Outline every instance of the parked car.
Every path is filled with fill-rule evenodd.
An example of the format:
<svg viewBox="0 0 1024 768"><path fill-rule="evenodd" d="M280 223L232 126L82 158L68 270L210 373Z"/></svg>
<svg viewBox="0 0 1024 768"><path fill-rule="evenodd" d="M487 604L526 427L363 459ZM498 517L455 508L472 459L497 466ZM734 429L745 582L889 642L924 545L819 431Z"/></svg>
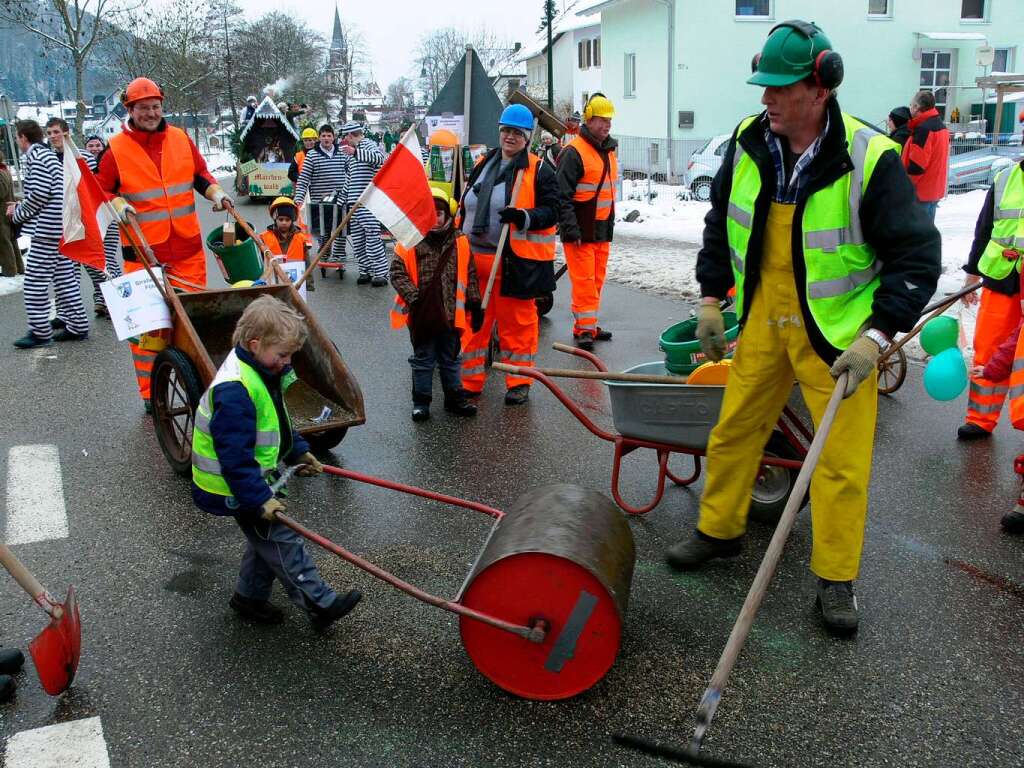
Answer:
<svg viewBox="0 0 1024 768"><path fill-rule="evenodd" d="M691 154L684 180L694 199L705 202L710 200L712 180L721 166L723 157L732 134L722 134L712 138L700 149Z"/></svg>
<svg viewBox="0 0 1024 768"><path fill-rule="evenodd" d="M948 190L951 195L989 186L994 182L995 175L1004 168L1019 162L1024 154L1017 138L1012 135L1001 141L998 146L992 146L985 136L968 134L962 137L958 135L953 138L950 155L948 174Z"/></svg>

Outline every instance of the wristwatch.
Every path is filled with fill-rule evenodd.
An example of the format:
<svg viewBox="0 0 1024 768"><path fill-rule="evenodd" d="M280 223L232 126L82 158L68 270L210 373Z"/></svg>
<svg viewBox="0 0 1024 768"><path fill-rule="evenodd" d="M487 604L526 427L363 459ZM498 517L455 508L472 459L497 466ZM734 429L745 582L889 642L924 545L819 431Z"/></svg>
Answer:
<svg viewBox="0 0 1024 768"><path fill-rule="evenodd" d="M878 345L880 352L884 354L892 344L891 339L885 334L879 330L872 328L868 328L862 335L872 340Z"/></svg>

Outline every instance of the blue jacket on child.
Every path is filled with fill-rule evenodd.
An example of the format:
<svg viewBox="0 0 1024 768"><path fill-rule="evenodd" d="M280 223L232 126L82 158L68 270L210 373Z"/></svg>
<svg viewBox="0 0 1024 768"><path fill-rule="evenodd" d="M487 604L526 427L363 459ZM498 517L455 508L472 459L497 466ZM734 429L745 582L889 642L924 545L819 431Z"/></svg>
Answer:
<svg viewBox="0 0 1024 768"><path fill-rule="evenodd" d="M249 518L260 515L261 506L273 496L267 481L263 477L254 453L257 425L255 405L241 382L229 381L218 385L213 391L213 414L210 424L210 430L222 474L233 495L229 497L207 492L192 482L193 501L203 511L217 515L232 515ZM291 370L288 366L279 374L272 373L258 363L248 351L236 345L235 352L239 359L257 371L268 390L276 408L281 431L281 457L286 464L296 464L299 457L310 450L308 443L293 429L285 411L281 383L282 377Z"/></svg>

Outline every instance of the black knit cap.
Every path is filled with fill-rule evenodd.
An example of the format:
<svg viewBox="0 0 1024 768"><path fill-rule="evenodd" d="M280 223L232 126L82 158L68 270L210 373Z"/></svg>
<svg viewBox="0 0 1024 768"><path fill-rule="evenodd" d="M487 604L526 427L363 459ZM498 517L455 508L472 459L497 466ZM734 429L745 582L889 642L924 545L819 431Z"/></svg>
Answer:
<svg viewBox="0 0 1024 768"><path fill-rule="evenodd" d="M889 113L889 117L897 128L905 124L911 119L911 114L908 107L900 106L895 108Z"/></svg>

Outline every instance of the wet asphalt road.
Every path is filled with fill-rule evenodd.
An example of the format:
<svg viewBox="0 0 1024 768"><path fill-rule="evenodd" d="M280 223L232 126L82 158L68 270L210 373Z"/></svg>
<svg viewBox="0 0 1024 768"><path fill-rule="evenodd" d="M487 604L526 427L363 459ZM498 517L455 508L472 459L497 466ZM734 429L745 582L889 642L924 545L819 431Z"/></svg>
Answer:
<svg viewBox="0 0 1024 768"><path fill-rule="evenodd" d="M166 465L135 391L128 351L100 321L88 342L24 353L0 344L0 390L5 412L0 461L14 445L55 442L60 451L70 534L67 539L17 546L17 554L55 591L72 581L79 592L85 635L81 668L74 689L56 700L45 696L29 667L14 703L0 706L0 739L51 723L99 715L113 766L615 766L659 764L611 745L608 734L620 731L681 743L756 569L771 531L754 523L742 558L694 575L674 575L662 564L663 549L693 528L700 488L668 490L660 507L631 523L638 557L619 659L604 680L577 698L554 704L511 698L477 673L460 645L457 621L449 614L421 605L322 552L314 552L326 578L339 588L360 584L365 601L327 636L316 636L293 607L281 627L263 628L242 623L227 608L243 544L235 525L192 509L187 484ZM764 766L1024 766L1019 725L1024 706L1024 541L999 534L998 521L1017 493L1011 466L1021 439L1004 424L989 444L961 445L952 438L965 404L927 401L915 367L902 390L881 402L866 545L858 588L863 626L855 640L838 640L823 634L813 611L809 519L802 514L706 742L707 753ZM492 374L476 421L457 420L439 411L424 425L409 421L408 339L386 327L391 290L356 286L351 278L319 280L311 304L361 384L368 423L351 431L334 455L346 467L507 508L526 489L553 482L572 482L607 493L612 447L589 434L549 393L536 386L527 408L507 409ZM488 530L487 518L348 481L323 478L293 484L291 512L308 525L428 591L455 595ZM616 338L599 349L613 370L658 358L657 332L686 313L683 303L609 284L601 320ZM0 645L25 647L43 624L11 580L0 580ZM575 364L549 347L569 337L567 279L563 279L552 314L542 322L541 361L552 366ZM627 458L622 489L636 501L653 492L654 459L648 455ZM594 419L610 424L608 398L599 382L570 382L566 387ZM20 295L0 298L0 325L7 340L21 334L24 325Z"/></svg>

